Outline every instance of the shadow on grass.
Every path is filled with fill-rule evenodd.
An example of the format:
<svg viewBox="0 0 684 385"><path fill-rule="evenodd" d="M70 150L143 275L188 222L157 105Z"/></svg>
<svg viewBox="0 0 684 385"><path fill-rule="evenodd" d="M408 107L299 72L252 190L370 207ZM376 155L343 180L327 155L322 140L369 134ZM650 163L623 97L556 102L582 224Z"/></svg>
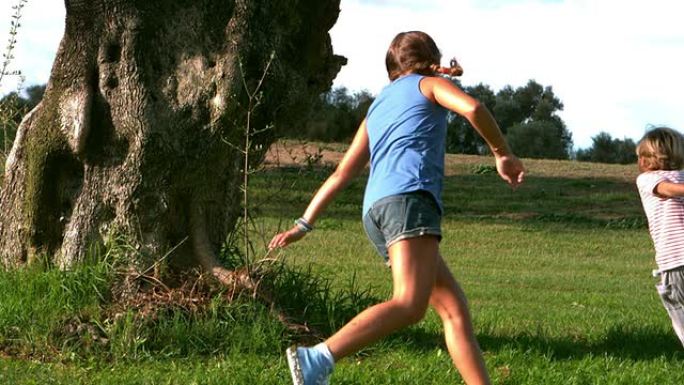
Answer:
<svg viewBox="0 0 684 385"><path fill-rule="evenodd" d="M634 183L616 179L598 178L528 177L524 185L513 192L496 174L463 174L445 177L443 197L446 218L459 220L496 221L512 221L528 226L543 228L549 224L559 224L570 228L615 229L646 228L646 223ZM331 172L326 169L291 168L271 169L255 175L252 186L254 205L258 207L260 216L292 218L299 216L313 195ZM360 221L362 200L367 176L363 175L355 180L339 194L327 210L326 216L339 219Z"/></svg>
<svg viewBox="0 0 684 385"><path fill-rule="evenodd" d="M674 334L646 328L631 330L625 330L611 327L599 341L588 341L578 340L570 337L562 338L523 335L511 336L491 336L483 335L479 336L479 340L484 350L493 351L498 351L504 348L513 348L525 351L533 351L550 358L559 360L589 356L606 355L619 358L637 360L649 360L664 357L671 357L684 360L684 352L681 345Z"/></svg>
<svg viewBox="0 0 684 385"><path fill-rule="evenodd" d="M662 358L673 358L679 360L684 360L684 350L674 333L645 328L627 330L619 328L610 328L600 340L594 341L579 340L571 337L563 337L559 338L528 335L495 336L483 334L476 336L484 352L498 352L503 350L512 349L522 352L536 354L554 360L561 360L581 358L588 356L601 356L605 355L622 359L629 359L638 361ZM425 330L419 327L413 327L397 333L386 340L388 345L402 349L426 352L434 350L438 346L445 347L443 335Z"/></svg>

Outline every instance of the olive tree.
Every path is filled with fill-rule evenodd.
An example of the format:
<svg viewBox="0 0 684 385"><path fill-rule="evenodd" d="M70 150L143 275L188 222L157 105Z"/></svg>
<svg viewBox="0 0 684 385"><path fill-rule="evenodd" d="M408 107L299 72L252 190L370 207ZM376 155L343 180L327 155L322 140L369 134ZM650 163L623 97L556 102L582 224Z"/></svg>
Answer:
<svg viewBox="0 0 684 385"><path fill-rule="evenodd" d="M328 32L339 14L339 0L143 0L66 0L65 30L42 101L23 119L8 157L0 197L0 260L6 268L21 266L40 256L65 269L83 261L92 245L104 243L111 236L124 236L131 248L137 250L135 263L146 264L173 249L172 259L200 265L222 279L229 279L229 273L216 264L214 254L240 216L240 177L246 165L239 145L254 126L252 141L255 152L249 162L260 162L260 153L276 138L279 127L286 127L305 114L310 100L329 88L345 59L333 54Z"/></svg>

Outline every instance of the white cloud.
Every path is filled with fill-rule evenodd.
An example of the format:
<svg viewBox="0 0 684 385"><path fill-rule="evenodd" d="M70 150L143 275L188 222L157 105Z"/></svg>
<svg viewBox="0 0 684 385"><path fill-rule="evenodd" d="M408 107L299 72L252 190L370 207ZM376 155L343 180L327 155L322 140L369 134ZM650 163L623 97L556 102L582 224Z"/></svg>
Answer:
<svg viewBox="0 0 684 385"><path fill-rule="evenodd" d="M341 72L336 82L353 90L366 88L377 93L387 81L384 65L384 54L392 38L397 32L415 29L424 30L434 37L446 58L456 55L466 71L461 81L467 85L486 83L496 90L505 85L521 86L531 79L552 87L566 107L561 114L572 133L577 147L591 146L591 137L603 130L615 137L639 139L648 124L667 124L684 131L684 100L678 96L684 86L684 77L678 74L684 64L684 30L680 26L681 4L677 1L655 0L647 2L608 0L571 0L561 1L517 0L513 1L437 0L422 1L427 7L421 10L411 9L359 0L342 0L340 18L332 33L335 51L348 57L350 62Z"/></svg>

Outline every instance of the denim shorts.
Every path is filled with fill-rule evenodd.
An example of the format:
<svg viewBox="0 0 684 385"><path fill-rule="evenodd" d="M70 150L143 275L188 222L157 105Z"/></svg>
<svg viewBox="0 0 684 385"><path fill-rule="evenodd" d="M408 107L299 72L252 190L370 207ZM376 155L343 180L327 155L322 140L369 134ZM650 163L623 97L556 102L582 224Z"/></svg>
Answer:
<svg viewBox="0 0 684 385"><path fill-rule="evenodd" d="M684 344L684 267L679 267L673 269L660 272L660 281L656 286L658 293L667 312L671 319L673 327L683 346Z"/></svg>
<svg viewBox="0 0 684 385"><path fill-rule="evenodd" d="M394 243L404 239L428 235L434 235L441 241L441 212L434 197L428 192L421 190L413 192L389 196L375 202L363 217L363 223L366 233L380 255L384 258L385 262L389 263L388 248Z"/></svg>

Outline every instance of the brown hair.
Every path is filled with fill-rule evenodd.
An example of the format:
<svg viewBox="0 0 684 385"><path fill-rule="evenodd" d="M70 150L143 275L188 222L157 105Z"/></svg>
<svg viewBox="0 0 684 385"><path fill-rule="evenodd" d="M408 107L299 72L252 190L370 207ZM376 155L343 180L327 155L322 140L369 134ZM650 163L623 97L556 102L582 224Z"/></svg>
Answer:
<svg viewBox="0 0 684 385"><path fill-rule="evenodd" d="M419 31L400 32L392 41L386 55L386 67L390 81L393 81L403 74L409 73L413 73L430 76L440 73L447 74L453 76L459 76L464 72L455 59L451 59L451 68L440 67L441 53L433 39L426 33Z"/></svg>
<svg viewBox="0 0 684 385"><path fill-rule="evenodd" d="M636 150L638 157L642 158L644 167L649 170L680 170L684 164L684 136L677 131L666 127L657 127L647 132L637 145Z"/></svg>

